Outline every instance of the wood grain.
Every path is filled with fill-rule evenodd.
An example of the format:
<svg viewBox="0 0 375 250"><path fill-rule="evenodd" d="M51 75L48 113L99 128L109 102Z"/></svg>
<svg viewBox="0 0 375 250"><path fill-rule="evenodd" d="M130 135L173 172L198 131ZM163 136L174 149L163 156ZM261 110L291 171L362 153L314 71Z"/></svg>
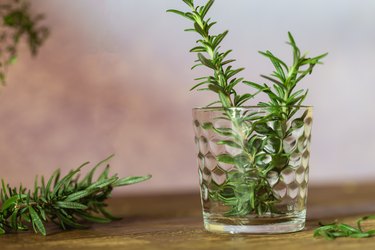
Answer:
<svg viewBox="0 0 375 250"><path fill-rule="evenodd" d="M39 249L104 249L108 250L115 249L160 249L164 250L169 249L249 249L253 250L260 249L305 249L375 249L375 238L363 239L339 239L332 241L321 239L313 239L312 234L313 229L317 227L319 221L330 221L336 219L353 225L358 216L370 213L375 213L375 184L356 185L351 183L346 185L317 187L311 187L308 208L308 222L304 231L290 234L268 235L229 235L208 233L203 230L199 198L199 194L183 194L128 197L116 197L111 200L110 207L115 214L124 216L124 220L102 225L94 224L89 230L76 230L63 232L52 226L48 228L49 235L45 237L29 233L8 234L0 238L0 249L26 249L30 250ZM369 222L366 226L375 228L375 222Z"/></svg>

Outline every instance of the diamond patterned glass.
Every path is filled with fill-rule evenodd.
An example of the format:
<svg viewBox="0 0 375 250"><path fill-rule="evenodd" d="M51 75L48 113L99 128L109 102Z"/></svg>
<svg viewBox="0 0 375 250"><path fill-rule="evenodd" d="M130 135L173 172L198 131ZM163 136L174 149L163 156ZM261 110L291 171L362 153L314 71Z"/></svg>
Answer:
<svg viewBox="0 0 375 250"><path fill-rule="evenodd" d="M290 116L285 120L274 118L264 121L257 117L267 117L270 113L268 109L257 107L249 107L247 108L234 108L230 110L224 110L220 108L202 108L193 110L193 123L197 153L197 161L201 193L204 222L205 228L210 231L236 233L277 233L298 231L303 229L305 222L311 136L312 116L312 107L290 107L287 111Z"/></svg>

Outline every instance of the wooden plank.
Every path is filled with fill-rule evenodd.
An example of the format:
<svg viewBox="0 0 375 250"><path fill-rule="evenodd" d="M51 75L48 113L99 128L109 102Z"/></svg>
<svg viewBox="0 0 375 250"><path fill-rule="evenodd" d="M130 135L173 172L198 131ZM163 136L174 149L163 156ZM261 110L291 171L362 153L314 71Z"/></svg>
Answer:
<svg viewBox="0 0 375 250"><path fill-rule="evenodd" d="M160 249L164 250L171 249L249 249L253 250L260 249L315 249L375 249L375 238L363 239L339 239L332 241L321 239L313 239L312 234L313 229L317 227L319 220L328 221L338 219L349 224L353 224L358 216L370 213L375 213L375 184L369 184L357 185L351 184L346 185L318 187L311 187L308 208L308 222L305 230L297 233L273 235L229 235L208 233L203 230L199 198L199 194L183 194L128 197L117 197L111 200L110 207L115 214L123 216L124 220L102 225L95 224L88 230L76 230L63 232L53 226L48 228L49 235L45 237L29 233L10 234L0 237L0 249L27 249L31 250L38 249L104 249L108 250L117 249ZM375 228L375 222L369 222L366 226Z"/></svg>

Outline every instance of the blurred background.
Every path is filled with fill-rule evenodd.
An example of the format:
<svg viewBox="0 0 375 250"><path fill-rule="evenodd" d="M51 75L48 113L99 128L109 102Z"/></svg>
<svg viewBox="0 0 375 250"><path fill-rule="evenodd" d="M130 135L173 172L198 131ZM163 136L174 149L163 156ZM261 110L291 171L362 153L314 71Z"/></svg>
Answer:
<svg viewBox="0 0 375 250"><path fill-rule="evenodd" d="M51 30L51 35L35 59L30 57L25 44L21 49L19 61L9 70L7 86L0 89L0 176L14 185L21 183L31 186L34 175L49 175L58 167L65 172L88 160L95 163L111 154L117 154L111 163L113 173L118 172L120 176L152 174L153 180L117 191L126 193L155 192L187 192L199 189L191 117L191 108L206 105L216 97L207 93L189 92L195 78L206 72L190 70L196 55L187 53L194 45L196 37L191 33L184 33L182 29L190 27L190 23L177 16L165 13L168 8L185 9L179 0L128 0L124 1L110 0L32 0L32 9L47 16L44 22ZM234 49L233 57L238 58L237 65L247 67L244 76L249 80L260 81L259 74L268 74L272 69L270 63L258 54L258 50L270 50L282 58L290 58L290 49L285 43L288 31L292 31L302 51L308 51L312 56L325 52L330 52L323 66L318 66L313 74L304 81L303 86L311 90L305 103L315 106L310 175L311 183L372 181L375 176L374 158L375 148L375 81L373 76L375 68L375 0L321 0L309 1L287 0L276 1L266 0L218 0L209 14L218 22L215 31L231 30L223 46L227 49Z"/></svg>

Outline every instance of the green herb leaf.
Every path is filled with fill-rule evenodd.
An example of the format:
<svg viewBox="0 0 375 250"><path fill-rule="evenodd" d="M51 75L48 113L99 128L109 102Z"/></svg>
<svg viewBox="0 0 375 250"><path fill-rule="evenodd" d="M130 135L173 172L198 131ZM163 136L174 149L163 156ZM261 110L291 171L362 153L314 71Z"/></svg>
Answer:
<svg viewBox="0 0 375 250"><path fill-rule="evenodd" d="M26 197L27 195L22 194L19 194L15 195L7 199L6 200L3 204L1 209L1 213L2 212L4 213L6 210L12 206L14 206L18 200L18 199L22 199Z"/></svg>
<svg viewBox="0 0 375 250"><path fill-rule="evenodd" d="M56 206L60 207L58 208L76 209L80 210L84 210L88 208L88 206L86 206L86 205L75 202L62 201L58 201L57 203L56 201Z"/></svg>
<svg viewBox="0 0 375 250"><path fill-rule="evenodd" d="M91 190L84 190L74 193L70 194L65 200L66 201L72 202L78 200L79 200L92 194L95 190L95 189Z"/></svg>
<svg viewBox="0 0 375 250"><path fill-rule="evenodd" d="M138 176L128 177L120 179L119 179L113 183L113 185L114 187L130 185L145 181L151 178L153 176L149 175L146 175L148 176Z"/></svg>
<svg viewBox="0 0 375 250"><path fill-rule="evenodd" d="M235 142L228 140L221 140L223 141L218 141L217 144L220 145L227 145L231 147L238 148L242 148L241 145L240 145Z"/></svg>
<svg viewBox="0 0 375 250"><path fill-rule="evenodd" d="M235 164L235 160L231 155L225 154L220 154L222 155L218 155L217 158L218 161L223 163L230 164Z"/></svg>
<svg viewBox="0 0 375 250"><path fill-rule="evenodd" d="M46 236L46 230L43 224L43 223L40 218L36 211L34 210L32 206L29 206L29 210L31 218L32 223L36 228L42 235ZM37 232L36 229L35 231Z"/></svg>

